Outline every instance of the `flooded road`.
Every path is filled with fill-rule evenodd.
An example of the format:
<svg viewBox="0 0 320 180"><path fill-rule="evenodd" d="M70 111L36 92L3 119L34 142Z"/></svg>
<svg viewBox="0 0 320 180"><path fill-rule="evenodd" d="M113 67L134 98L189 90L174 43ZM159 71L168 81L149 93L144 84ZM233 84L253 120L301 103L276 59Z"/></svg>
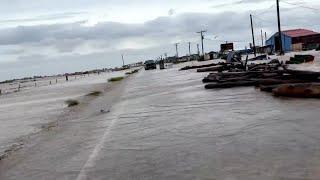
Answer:
<svg viewBox="0 0 320 180"><path fill-rule="evenodd" d="M77 99L97 89L103 89L108 81L108 78L119 76L123 76L125 72L114 72L112 73L101 73L100 75L92 74L91 76L79 78L68 82L59 82L59 84L54 84L45 86L41 86L23 89L19 92L2 95L0 97L0 156L13 145L20 144L23 138L31 134L39 132L43 127L48 125L48 123L54 122L61 118L60 116L66 109L65 101L69 99ZM3 87L8 84L2 84ZM45 77L42 81L46 81Z"/></svg>
<svg viewBox="0 0 320 180"><path fill-rule="evenodd" d="M120 85L87 105L60 123L57 129L47 132L34 139L22 150L5 160L0 162L0 179L75 179L79 180L92 179L135 179L139 180L148 179L191 179L261 180L278 179L320 179L320 110L320 101L313 99L303 99L277 98L250 87L218 90L205 90L201 80L206 74L197 73L193 71L178 71L178 66L164 71L143 71L127 79ZM100 109L110 109L109 113L99 113Z"/></svg>

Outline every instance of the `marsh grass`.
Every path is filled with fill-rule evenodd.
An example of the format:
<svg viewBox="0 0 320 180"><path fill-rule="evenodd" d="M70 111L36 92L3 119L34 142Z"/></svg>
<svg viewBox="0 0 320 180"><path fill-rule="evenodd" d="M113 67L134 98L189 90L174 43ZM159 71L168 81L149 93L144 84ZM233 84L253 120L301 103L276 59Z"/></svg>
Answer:
<svg viewBox="0 0 320 180"><path fill-rule="evenodd" d="M71 107L79 105L79 101L70 99L64 102L66 103L68 107Z"/></svg>
<svg viewBox="0 0 320 180"><path fill-rule="evenodd" d="M115 78L111 78L107 81L111 82L115 82L120 81L124 79L124 77L113 77Z"/></svg>
<svg viewBox="0 0 320 180"><path fill-rule="evenodd" d="M139 72L139 70L134 70L130 72L126 72L126 75L129 75L134 74Z"/></svg>
<svg viewBox="0 0 320 180"><path fill-rule="evenodd" d="M86 95L87 96L99 96L103 93L100 91L92 91L92 92Z"/></svg>

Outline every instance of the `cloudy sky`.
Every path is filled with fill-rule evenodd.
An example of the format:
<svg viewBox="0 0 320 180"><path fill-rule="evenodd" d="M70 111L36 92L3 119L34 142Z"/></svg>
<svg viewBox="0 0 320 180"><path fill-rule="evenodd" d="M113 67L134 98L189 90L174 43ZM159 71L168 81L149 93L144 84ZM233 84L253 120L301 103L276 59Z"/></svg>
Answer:
<svg viewBox="0 0 320 180"><path fill-rule="evenodd" d="M179 52L181 56L187 54L187 42L192 42L192 51L196 53L196 44L200 42L200 37L196 32L203 29L207 30L205 44L205 51L218 50L220 42L234 41L238 49L244 48L251 40L249 14L253 13L254 17L255 34L259 45L261 41L260 32L262 28L269 36L276 31L276 17L275 0L139 0L1 0L0 11L0 80L37 75L47 75L106 67L121 66L121 54L125 54L125 61L128 63L140 61L147 59L153 59L165 53L175 55L174 43L179 42ZM308 28L320 32L319 20L320 10L320 0L281 0L281 8L283 29L302 28Z"/></svg>

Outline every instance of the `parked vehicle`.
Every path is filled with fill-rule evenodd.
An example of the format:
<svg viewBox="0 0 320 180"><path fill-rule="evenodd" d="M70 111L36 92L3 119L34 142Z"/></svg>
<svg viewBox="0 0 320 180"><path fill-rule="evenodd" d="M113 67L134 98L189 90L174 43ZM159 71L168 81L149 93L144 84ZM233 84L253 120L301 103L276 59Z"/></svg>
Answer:
<svg viewBox="0 0 320 180"><path fill-rule="evenodd" d="M150 70L157 69L157 67L155 61L151 60L149 60L145 62L145 70Z"/></svg>

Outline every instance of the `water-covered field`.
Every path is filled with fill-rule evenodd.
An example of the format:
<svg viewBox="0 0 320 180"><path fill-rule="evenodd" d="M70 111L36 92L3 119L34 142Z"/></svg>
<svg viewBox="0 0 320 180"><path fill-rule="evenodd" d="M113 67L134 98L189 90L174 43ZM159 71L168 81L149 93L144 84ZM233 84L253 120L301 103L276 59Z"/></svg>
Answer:
<svg viewBox="0 0 320 180"><path fill-rule="evenodd" d="M278 98L250 87L214 90L205 90L201 80L208 73L197 73L193 70L187 71L177 71L186 64L181 64L165 70L142 71L126 79L121 86L105 93L85 106L73 110L71 114L65 113L66 117L57 128L40 134L22 149L0 162L0 179L75 179L79 180L92 179L184 179L237 179L250 180L289 179L320 179L320 126L319 113L320 101L316 99ZM41 88L35 93L27 91L3 97L1 106L1 119L6 125L1 131L1 137L9 137L27 134L44 121L49 123L49 119L63 110L65 99L83 95L96 83L105 82L105 78L93 77L76 85L57 88L47 87ZM319 60L310 66L317 67ZM199 64L194 61L187 64Z"/></svg>
<svg viewBox="0 0 320 180"><path fill-rule="evenodd" d="M66 106L65 101L69 99L76 99L89 93L97 88L103 86L107 83L109 78L119 76L123 76L125 72L116 72L112 73L103 73L99 75L95 74L88 76L79 78L71 77L67 83L64 78L59 79L57 84L53 83L50 86L49 82L53 79L44 79L37 81L38 85L35 87L31 85L35 82L26 82L27 87L21 88L20 92L12 92L8 94L4 94L0 96L0 155L6 150L12 148L12 145L20 145L20 138L39 131L48 125L48 123L53 122L62 117L58 116L64 111ZM2 84L2 88L5 89L16 88L16 85L10 84Z"/></svg>

